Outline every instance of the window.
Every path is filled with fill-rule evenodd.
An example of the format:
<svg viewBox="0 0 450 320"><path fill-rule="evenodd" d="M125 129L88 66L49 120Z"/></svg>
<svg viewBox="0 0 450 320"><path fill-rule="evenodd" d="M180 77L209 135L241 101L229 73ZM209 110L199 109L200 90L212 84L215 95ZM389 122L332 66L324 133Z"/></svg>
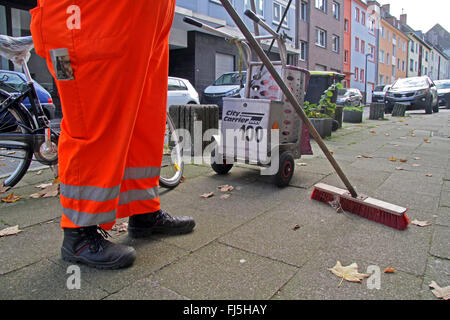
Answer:
<svg viewBox="0 0 450 320"><path fill-rule="evenodd" d="M355 51L358 52L359 52L360 42L359 38L357 37L355 37Z"/></svg>
<svg viewBox="0 0 450 320"><path fill-rule="evenodd" d="M415 45L414 41L411 41L411 52L414 53L414 49Z"/></svg>
<svg viewBox="0 0 450 320"><path fill-rule="evenodd" d="M385 53L382 49L380 52L380 61L381 63L385 63Z"/></svg>
<svg viewBox="0 0 450 320"><path fill-rule="evenodd" d="M372 32L376 31L375 30L375 20L371 18L369 20L369 30Z"/></svg>
<svg viewBox="0 0 450 320"><path fill-rule="evenodd" d="M307 19L307 3L302 1L301 4L300 19L304 21L308 20Z"/></svg>
<svg viewBox="0 0 450 320"><path fill-rule="evenodd" d="M348 56L349 52L350 51L346 50L344 52L344 63L348 63Z"/></svg>
<svg viewBox="0 0 450 320"><path fill-rule="evenodd" d="M395 49L397 49L395 45L393 45L393 55L392 53L393 57L396 57L397 55L397 50Z"/></svg>
<svg viewBox="0 0 450 320"><path fill-rule="evenodd" d="M326 48L326 31L319 28L316 28L316 37L315 41L316 45L320 46L321 47Z"/></svg>
<svg viewBox="0 0 450 320"><path fill-rule="evenodd" d="M395 65L392 65L392 76L394 79L395 75Z"/></svg>
<svg viewBox="0 0 450 320"><path fill-rule="evenodd" d="M333 15L335 19L340 20L340 5L339 3L333 2L332 7L333 11Z"/></svg>
<svg viewBox="0 0 450 320"><path fill-rule="evenodd" d="M264 17L264 0L255 0L256 14L261 17ZM246 10L247 9L251 9L250 0L244 0Z"/></svg>
<svg viewBox="0 0 450 320"><path fill-rule="evenodd" d="M386 64L388 65L392 64L390 62L390 55L388 52L386 55Z"/></svg>
<svg viewBox="0 0 450 320"><path fill-rule="evenodd" d="M428 73L428 69L429 68L425 67L425 71L424 75L427 75Z"/></svg>
<svg viewBox="0 0 450 320"><path fill-rule="evenodd" d="M365 12L361 12L361 24L365 26L366 24L366 16Z"/></svg>
<svg viewBox="0 0 450 320"><path fill-rule="evenodd" d="M413 59L410 59L410 67L409 69L412 73L414 70L414 63Z"/></svg>
<svg viewBox="0 0 450 320"><path fill-rule="evenodd" d="M388 41L391 41L391 35L390 30L387 30L387 37Z"/></svg>
<svg viewBox="0 0 450 320"><path fill-rule="evenodd" d="M361 40L361 53L365 54L365 41L363 40Z"/></svg>
<svg viewBox="0 0 450 320"><path fill-rule="evenodd" d="M368 58L373 62L375 61L375 46L371 45L369 45L369 53L372 55Z"/></svg>
<svg viewBox="0 0 450 320"><path fill-rule="evenodd" d="M397 59L397 66L398 70L401 70L401 66L400 59Z"/></svg>
<svg viewBox="0 0 450 320"><path fill-rule="evenodd" d="M273 2L273 22L278 25L279 24L280 24L282 16L283 16L285 11L286 11L286 7L276 2ZM282 25L283 26L287 28L288 28L288 20L289 14L287 14L284 19Z"/></svg>
<svg viewBox="0 0 450 320"><path fill-rule="evenodd" d="M405 69L405 61L402 61L402 72L403 72L407 71Z"/></svg>
<svg viewBox="0 0 450 320"><path fill-rule="evenodd" d="M307 60L307 43L303 41L300 41L300 60L305 61Z"/></svg>
<svg viewBox="0 0 450 320"><path fill-rule="evenodd" d="M333 43L332 50L337 53L339 53L340 47L340 37L335 35L333 35Z"/></svg>
<svg viewBox="0 0 450 320"><path fill-rule="evenodd" d="M425 61L428 61L428 51L426 51L425 54Z"/></svg>
<svg viewBox="0 0 450 320"><path fill-rule="evenodd" d="M324 12L327 12L326 7L326 0L315 0L315 7L320 10Z"/></svg>
<svg viewBox="0 0 450 320"><path fill-rule="evenodd" d="M381 26L381 35L384 40L385 38L385 27L383 26Z"/></svg>
<svg viewBox="0 0 450 320"><path fill-rule="evenodd" d="M360 81L363 82L364 82L365 78L365 70L363 69L361 69L360 74Z"/></svg>
<svg viewBox="0 0 450 320"><path fill-rule="evenodd" d="M415 67L414 71L417 72L418 70L418 63L419 62L415 61Z"/></svg>
<svg viewBox="0 0 450 320"><path fill-rule="evenodd" d="M385 84L384 79L384 75L380 75L379 83L380 85L384 85Z"/></svg>
<svg viewBox="0 0 450 320"><path fill-rule="evenodd" d="M357 67L355 67L354 78L355 81L358 81L359 73L359 68Z"/></svg>
<svg viewBox="0 0 450 320"><path fill-rule="evenodd" d="M344 21L344 30L345 32L349 32L349 22L346 18Z"/></svg>
<svg viewBox="0 0 450 320"><path fill-rule="evenodd" d="M355 8L355 20L358 22L360 22L360 10L359 8Z"/></svg>

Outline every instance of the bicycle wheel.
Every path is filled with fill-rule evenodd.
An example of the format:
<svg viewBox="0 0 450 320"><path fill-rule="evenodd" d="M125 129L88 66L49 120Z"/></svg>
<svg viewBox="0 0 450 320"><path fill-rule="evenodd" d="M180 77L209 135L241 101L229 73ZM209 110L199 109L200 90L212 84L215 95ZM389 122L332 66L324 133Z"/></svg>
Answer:
<svg viewBox="0 0 450 320"><path fill-rule="evenodd" d="M31 146L24 142L15 141L10 139L10 134L28 134L30 133L27 128L31 128L26 114L17 106L13 106L10 108L1 112L0 113L0 179L5 187L12 187L16 185L26 173L31 163L33 155L33 151ZM0 104L6 98L2 95L0 95Z"/></svg>
<svg viewBox="0 0 450 320"><path fill-rule="evenodd" d="M166 126L166 130L164 140L163 160L162 161L160 177L159 181L161 186L167 188L173 188L177 186L180 182L183 175L184 165L182 157L182 150L181 145L175 130L175 126L171 117L167 114Z"/></svg>

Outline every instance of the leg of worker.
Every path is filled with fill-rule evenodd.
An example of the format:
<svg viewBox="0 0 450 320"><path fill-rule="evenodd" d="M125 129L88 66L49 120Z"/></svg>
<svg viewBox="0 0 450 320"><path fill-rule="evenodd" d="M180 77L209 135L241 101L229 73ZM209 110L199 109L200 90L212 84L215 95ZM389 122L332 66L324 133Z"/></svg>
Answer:
<svg viewBox="0 0 450 320"><path fill-rule="evenodd" d="M61 224L65 231L65 241L62 248L66 250L66 258L72 259L101 267L118 267L117 259L126 255L131 262L134 251L112 245L90 228L100 224L112 224L116 217L119 198L120 185L123 175L128 149L145 78L145 72L151 47L157 33L158 18L167 16L167 1L159 0L146 10L147 18L153 24L154 34L148 34L139 48L139 28L133 15L137 13L134 6L135 1L89 1L80 6L82 29L65 30L67 18L66 14L69 1L47 2L43 9L42 36L47 60L50 61L48 50L59 48L68 48L76 80L68 81L57 81L63 107L64 118L61 126L62 130L59 147L60 157L61 200L64 210ZM144 54L137 60L132 56L133 50L124 50L134 46ZM138 67L142 72L134 73ZM130 64L136 68L128 68ZM135 37L130 36L134 32Z"/></svg>

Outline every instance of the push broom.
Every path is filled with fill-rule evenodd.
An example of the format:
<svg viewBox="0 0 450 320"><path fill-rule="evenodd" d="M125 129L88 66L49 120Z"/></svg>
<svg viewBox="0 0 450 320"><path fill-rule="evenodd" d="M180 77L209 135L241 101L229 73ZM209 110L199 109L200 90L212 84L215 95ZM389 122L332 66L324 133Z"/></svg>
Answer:
<svg viewBox="0 0 450 320"><path fill-rule="evenodd" d="M254 50L263 64L267 69L278 85L286 97L309 130L309 131L344 184L347 190L321 183L316 184L312 193L311 198L328 204L333 203L339 203L340 207L344 210L360 216L386 225L404 231L410 222L406 214L407 209L402 207L369 197L357 194L342 170L330 152L319 134L308 118L295 97L276 70L262 48L250 32L238 14L228 0L220 0L223 6L236 24L253 50ZM245 13L249 18L275 36L279 36L269 27L256 16L251 10L247 10Z"/></svg>

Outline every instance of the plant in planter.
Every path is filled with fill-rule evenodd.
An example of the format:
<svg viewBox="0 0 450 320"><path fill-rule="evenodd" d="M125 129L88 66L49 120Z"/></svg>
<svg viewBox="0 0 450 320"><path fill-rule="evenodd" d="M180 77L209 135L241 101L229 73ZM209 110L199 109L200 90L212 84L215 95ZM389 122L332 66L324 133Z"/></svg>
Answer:
<svg viewBox="0 0 450 320"><path fill-rule="evenodd" d="M349 106L345 106L343 109L343 120L344 122L355 123L360 123L362 122L363 114L363 110L364 106L356 107Z"/></svg>
<svg viewBox="0 0 450 320"><path fill-rule="evenodd" d="M336 104L332 102L332 98L336 90L342 88L342 84L338 83L330 86L322 95L320 100L318 104L312 104L307 101L304 102L304 109L306 114L313 124L319 133L323 138L331 135L335 113L337 106Z"/></svg>

